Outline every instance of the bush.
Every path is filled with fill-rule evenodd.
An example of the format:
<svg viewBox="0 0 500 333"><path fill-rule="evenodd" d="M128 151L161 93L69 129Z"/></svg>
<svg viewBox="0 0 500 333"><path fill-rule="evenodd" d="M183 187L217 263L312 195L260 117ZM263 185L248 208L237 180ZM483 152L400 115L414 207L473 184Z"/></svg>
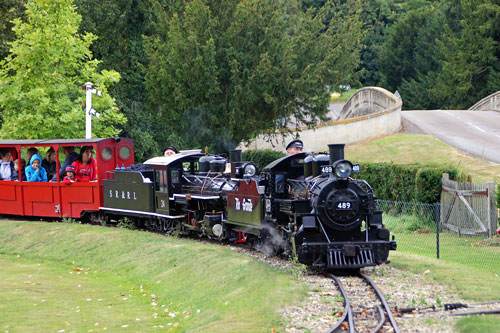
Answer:
<svg viewBox="0 0 500 333"><path fill-rule="evenodd" d="M391 163L366 163L361 166L361 172L355 176L358 178L364 179L373 187L375 195L382 200L409 202L434 203L440 201L441 187L441 178L443 173L448 173L451 179L456 179L459 173L458 169L450 166L434 165L429 165L425 166L419 165L402 165Z"/></svg>
<svg viewBox="0 0 500 333"><path fill-rule="evenodd" d="M269 149L263 150L247 150L242 152L242 161L249 161L253 162L257 165L259 172L267 165L275 160L285 156L283 152L276 151Z"/></svg>

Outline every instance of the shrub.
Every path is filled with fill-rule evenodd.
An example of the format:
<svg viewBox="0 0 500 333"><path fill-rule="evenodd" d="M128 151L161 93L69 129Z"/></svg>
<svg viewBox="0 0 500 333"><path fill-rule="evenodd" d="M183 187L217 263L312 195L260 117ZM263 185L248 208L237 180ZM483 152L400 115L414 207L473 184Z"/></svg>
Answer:
<svg viewBox="0 0 500 333"><path fill-rule="evenodd" d="M364 179L373 187L375 195L382 200L409 202L434 203L440 201L441 187L441 177L443 173L448 173L451 179L456 179L459 173L458 169L450 166L434 165L429 165L425 166L419 165L402 165L391 163L367 163L361 165L361 172L355 176L358 178Z"/></svg>
<svg viewBox="0 0 500 333"><path fill-rule="evenodd" d="M254 162L257 166L260 172L263 168L273 161L280 158L286 155L282 152L276 151L269 149L263 150L247 150L242 153L242 161L250 161Z"/></svg>

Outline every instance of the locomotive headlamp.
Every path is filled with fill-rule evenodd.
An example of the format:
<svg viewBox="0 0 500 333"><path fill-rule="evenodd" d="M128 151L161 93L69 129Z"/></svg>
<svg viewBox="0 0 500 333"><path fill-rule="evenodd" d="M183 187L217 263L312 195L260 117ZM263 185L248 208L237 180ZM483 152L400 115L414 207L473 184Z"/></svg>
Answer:
<svg viewBox="0 0 500 333"><path fill-rule="evenodd" d="M255 164L251 163L248 163L243 166L243 176L246 177L250 177L254 176L257 172L257 168Z"/></svg>
<svg viewBox="0 0 500 333"><path fill-rule="evenodd" d="M336 162L334 166L334 171L335 175L339 178L347 178L351 175L352 171L352 166L351 162L344 160L339 160L341 161Z"/></svg>

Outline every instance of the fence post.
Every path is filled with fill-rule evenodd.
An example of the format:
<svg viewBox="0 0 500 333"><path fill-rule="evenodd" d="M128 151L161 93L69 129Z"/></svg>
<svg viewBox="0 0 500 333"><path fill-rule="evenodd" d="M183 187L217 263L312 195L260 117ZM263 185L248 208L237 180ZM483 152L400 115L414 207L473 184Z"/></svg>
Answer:
<svg viewBox="0 0 500 333"><path fill-rule="evenodd" d="M440 257L440 248L439 241L440 223L440 216L439 203L434 203L434 207L436 224L436 249L437 259L441 258Z"/></svg>

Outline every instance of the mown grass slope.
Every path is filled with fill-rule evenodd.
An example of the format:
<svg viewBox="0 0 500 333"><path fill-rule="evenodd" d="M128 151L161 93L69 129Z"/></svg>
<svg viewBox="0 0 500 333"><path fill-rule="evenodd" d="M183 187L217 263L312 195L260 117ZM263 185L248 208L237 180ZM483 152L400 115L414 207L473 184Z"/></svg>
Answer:
<svg viewBox="0 0 500 333"><path fill-rule="evenodd" d="M426 164L437 164L452 165L460 169L465 176L470 175L473 182L500 181L500 164L473 157L446 144L433 136L425 135L400 133L389 136L346 146L345 153L345 158L356 163L369 162L373 163L380 162L392 162L398 164L411 164L415 163Z"/></svg>
<svg viewBox="0 0 500 333"><path fill-rule="evenodd" d="M171 327L178 331L255 332L281 328L282 324L276 310L286 304L300 300L306 295L307 287L286 274L252 258L235 253L219 245L204 244L193 240L162 236L144 232L76 224L0 220L0 312L9 316L0 316L0 328L19 324L18 329L40 327L52 332L78 323L78 331L105 327L109 330L125 327L138 331Z"/></svg>

